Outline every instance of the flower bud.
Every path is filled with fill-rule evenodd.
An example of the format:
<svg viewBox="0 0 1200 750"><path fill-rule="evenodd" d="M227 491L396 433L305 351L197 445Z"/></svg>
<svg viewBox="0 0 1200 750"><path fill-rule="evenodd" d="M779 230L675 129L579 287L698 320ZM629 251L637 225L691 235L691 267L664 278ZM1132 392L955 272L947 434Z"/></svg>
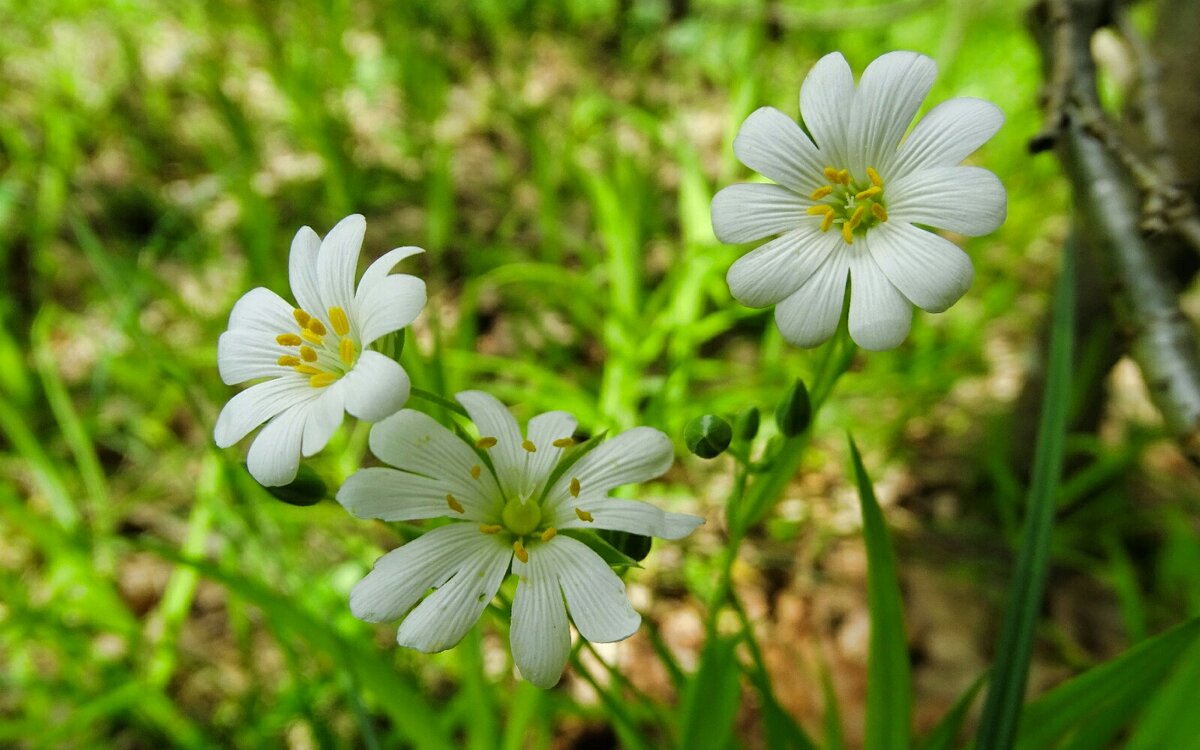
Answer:
<svg viewBox="0 0 1200 750"><path fill-rule="evenodd" d="M780 402L776 409L775 418L780 433L789 438L798 435L806 430L811 420L811 406L807 390L802 380L798 379Z"/></svg>
<svg viewBox="0 0 1200 750"><path fill-rule="evenodd" d="M701 458L708 459L714 458L726 450L732 440L732 429L727 420L715 415L709 414L695 418L689 422L685 429L685 442L689 451Z"/></svg>
<svg viewBox="0 0 1200 750"><path fill-rule="evenodd" d="M746 441L750 441L757 435L760 424L760 413L757 407L753 406L740 414L736 420L734 428L735 435L739 440Z"/></svg>
<svg viewBox="0 0 1200 750"><path fill-rule="evenodd" d="M296 477L291 483L283 486L263 487L275 498L287 504L298 506L313 506L327 497L327 487L323 479L311 468L305 464L301 464Z"/></svg>

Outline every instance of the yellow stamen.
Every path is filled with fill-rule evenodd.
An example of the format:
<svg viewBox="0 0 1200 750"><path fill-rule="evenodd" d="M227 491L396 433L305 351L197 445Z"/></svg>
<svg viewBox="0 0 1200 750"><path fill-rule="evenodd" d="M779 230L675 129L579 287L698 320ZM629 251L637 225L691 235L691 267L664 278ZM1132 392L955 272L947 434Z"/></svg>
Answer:
<svg viewBox="0 0 1200 750"><path fill-rule="evenodd" d="M554 447L563 449L571 447L576 443L572 437L566 437L554 440L552 444Z"/></svg>
<svg viewBox="0 0 1200 750"><path fill-rule="evenodd" d="M339 378L336 375L329 373L322 372L311 376L309 381L311 386L315 388L320 388L328 386L335 382Z"/></svg>
<svg viewBox="0 0 1200 750"><path fill-rule="evenodd" d="M299 358L289 355L283 355L276 361L280 366L289 367L293 367L299 365L301 362Z"/></svg>
<svg viewBox="0 0 1200 750"><path fill-rule="evenodd" d="M838 170L830 166L823 169L823 174L831 183L840 182Z"/></svg>
<svg viewBox="0 0 1200 750"><path fill-rule="evenodd" d="M481 466L477 464L472 466L470 470L470 473L473 479L479 479L481 472Z"/></svg>
<svg viewBox="0 0 1200 750"><path fill-rule="evenodd" d="M350 331L350 324L346 313L342 308L335 306L328 309L330 322L335 332L340 336L344 336Z"/></svg>
<svg viewBox="0 0 1200 750"><path fill-rule="evenodd" d="M570 482L569 487L569 491L572 497L578 497L580 493L581 487L579 480L577 478L573 477Z"/></svg>
<svg viewBox="0 0 1200 750"><path fill-rule="evenodd" d="M324 325L317 318L311 318L305 326L306 329L311 331L318 336L322 336L326 335L327 331Z"/></svg>
<svg viewBox="0 0 1200 750"><path fill-rule="evenodd" d="M825 185L816 189L810 194L810 198L815 201L820 200L833 192L833 187L829 185Z"/></svg>
<svg viewBox="0 0 1200 750"><path fill-rule="evenodd" d="M309 375L314 375L321 374L323 371L311 365L305 364L297 364L294 368L298 373Z"/></svg>
<svg viewBox="0 0 1200 750"><path fill-rule="evenodd" d="M308 323L312 316L304 310L296 307L293 311L293 315L299 326L303 327Z"/></svg>
<svg viewBox="0 0 1200 750"><path fill-rule="evenodd" d="M299 346L302 342L301 337L293 333L285 333L277 336L276 339L277 343L282 346Z"/></svg>
<svg viewBox="0 0 1200 750"><path fill-rule="evenodd" d="M550 527L545 530L541 536L542 542L547 542L556 536L557 533L555 527Z"/></svg>
<svg viewBox="0 0 1200 750"><path fill-rule="evenodd" d="M305 345L300 347L299 352L301 359L307 362L314 362L318 359L317 353L313 348Z"/></svg>
<svg viewBox="0 0 1200 750"><path fill-rule="evenodd" d="M310 329L306 328L301 331L301 337L305 340L317 345L323 345L323 339L321 335L316 333ZM298 340L297 343L301 343Z"/></svg>
<svg viewBox="0 0 1200 750"><path fill-rule="evenodd" d="M874 186L882 188L883 184L883 180L877 171L873 167L868 167L866 171L871 182Z"/></svg>
<svg viewBox="0 0 1200 750"><path fill-rule="evenodd" d="M853 229L848 221L842 224L842 233L844 240L847 244L853 244Z"/></svg>
<svg viewBox="0 0 1200 750"><path fill-rule="evenodd" d="M354 361L355 347L353 340L349 338L342 338L339 345L339 355L344 364L348 365L352 365Z"/></svg>
<svg viewBox="0 0 1200 750"><path fill-rule="evenodd" d="M528 553L520 539L518 539L513 542L513 550L517 558L523 563L528 563L529 557Z"/></svg>
<svg viewBox="0 0 1200 750"><path fill-rule="evenodd" d="M828 213L831 213L835 210L830 206L823 204L819 204L808 207L805 212L810 215L820 215Z"/></svg>
<svg viewBox="0 0 1200 750"><path fill-rule="evenodd" d="M882 188L878 186L873 186L854 195L856 201L861 201L879 194L882 192Z"/></svg>
<svg viewBox="0 0 1200 750"><path fill-rule="evenodd" d="M528 452L532 453L536 452L536 448L535 444L531 441L527 439L522 442L522 448Z"/></svg>
<svg viewBox="0 0 1200 750"><path fill-rule="evenodd" d="M489 449L497 444L497 438L493 437L481 437L476 443L476 447L482 449Z"/></svg>
<svg viewBox="0 0 1200 750"><path fill-rule="evenodd" d="M487 534L496 534L503 530L502 526L498 524L484 524L480 526L480 532Z"/></svg>
<svg viewBox="0 0 1200 750"><path fill-rule="evenodd" d="M849 185L851 180L850 173L848 169L843 169L838 172L838 180L844 185Z"/></svg>
<svg viewBox="0 0 1200 750"><path fill-rule="evenodd" d="M465 510L461 503L451 494L446 494L446 501L450 509L460 514L465 512Z"/></svg>
<svg viewBox="0 0 1200 750"><path fill-rule="evenodd" d="M594 518L590 512L583 510L579 508L575 508L575 512L577 516L581 521L588 522L593 522Z"/></svg>
<svg viewBox="0 0 1200 750"><path fill-rule="evenodd" d="M874 215L878 218L880 222L888 222L888 214L882 205L877 203L872 205L871 210Z"/></svg>
<svg viewBox="0 0 1200 750"><path fill-rule="evenodd" d="M835 216L835 212L831 211L826 214L821 223L820 228L822 232L828 231L832 226Z"/></svg>
<svg viewBox="0 0 1200 750"><path fill-rule="evenodd" d="M860 224L867 207L861 205L856 208L848 223L852 229L857 228Z"/></svg>

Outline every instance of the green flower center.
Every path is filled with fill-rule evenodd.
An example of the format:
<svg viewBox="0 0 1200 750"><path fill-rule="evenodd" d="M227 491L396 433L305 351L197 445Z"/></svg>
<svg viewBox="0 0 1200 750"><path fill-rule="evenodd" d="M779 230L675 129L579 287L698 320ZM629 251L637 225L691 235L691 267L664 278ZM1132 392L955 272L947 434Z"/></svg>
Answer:
<svg viewBox="0 0 1200 750"><path fill-rule="evenodd" d="M501 520L508 531L517 536L523 536L537 530L542 519L542 513L539 504L535 501L516 498L511 498L505 504L501 513Z"/></svg>

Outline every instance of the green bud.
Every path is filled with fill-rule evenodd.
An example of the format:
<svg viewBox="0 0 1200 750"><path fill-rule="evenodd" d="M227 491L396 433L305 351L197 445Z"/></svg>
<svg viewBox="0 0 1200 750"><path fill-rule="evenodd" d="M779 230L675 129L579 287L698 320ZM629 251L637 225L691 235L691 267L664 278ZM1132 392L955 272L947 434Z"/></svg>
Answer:
<svg viewBox="0 0 1200 750"><path fill-rule="evenodd" d="M719 416L709 414L692 419L686 427L684 435L686 444L690 452L704 459L710 459L719 455L726 450L732 440L732 429L727 421Z"/></svg>
<svg viewBox="0 0 1200 750"><path fill-rule="evenodd" d="M276 487L265 487L266 491L279 500L290 505L301 506L313 506L327 497L327 487L323 479L311 468L305 464L301 464L296 477L290 484Z"/></svg>
<svg viewBox="0 0 1200 750"><path fill-rule="evenodd" d="M757 407L753 406L740 414L735 422L734 431L738 439L744 441L750 441L756 436L760 425L760 413Z"/></svg>
<svg viewBox="0 0 1200 750"><path fill-rule="evenodd" d="M805 431L811 420L811 406L807 390L802 380L797 379L793 386L777 406L775 417L780 433L787 437L793 437Z"/></svg>

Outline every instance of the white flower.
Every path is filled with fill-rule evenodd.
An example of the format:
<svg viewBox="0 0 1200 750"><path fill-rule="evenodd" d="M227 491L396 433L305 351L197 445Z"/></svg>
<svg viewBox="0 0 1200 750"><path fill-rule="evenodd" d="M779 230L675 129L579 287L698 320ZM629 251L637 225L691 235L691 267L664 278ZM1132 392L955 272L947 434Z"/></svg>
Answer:
<svg viewBox="0 0 1200 750"><path fill-rule="evenodd" d="M635 632L641 619L628 602L622 581L596 552L562 532L567 529L610 529L677 540L704 522L696 516L665 512L646 503L607 496L613 488L658 477L673 463L672 444L662 432L644 427L627 430L586 453L547 487L548 480L571 446L577 420L565 411L548 412L532 418L523 437L515 419L500 402L483 392L469 391L457 395L482 436L473 447L425 414L405 409L374 426L369 436L372 453L395 468L365 468L349 478L338 492L338 500L356 517L398 521L447 517L458 521L434 529L380 558L371 573L351 591L350 606L356 618L379 623L404 617L397 634L398 644L431 653L452 647L464 637L496 593L510 568L519 579L513 604L510 640L514 660L524 678L543 688L559 681L570 652L567 609L581 636L593 642L620 641Z"/></svg>
<svg viewBox="0 0 1200 750"><path fill-rule="evenodd" d="M423 250L413 247L396 248L382 256L367 269L355 290L354 281L366 224L362 215L352 215L339 222L323 240L307 225L298 231L291 245L289 266L290 283L299 307L294 307L269 289L259 287L245 294L235 305L218 344L218 368L225 384L268 378L233 397L219 415L214 433L216 444L227 448L267 421L250 448L247 459L249 472L264 486L286 485L295 478L301 454L308 457L321 450L342 421L344 411L366 421L377 421L396 412L407 400L411 382L402 367L390 358L367 347L382 336L409 325L427 301L424 282L410 275L388 273L399 261Z"/></svg>
<svg viewBox="0 0 1200 750"><path fill-rule="evenodd" d="M1007 198L1002 184L990 171L958 164L995 134L1004 120L998 107L972 97L951 99L933 108L901 143L901 139L936 78L936 65L930 58L911 52L891 52L869 64L856 90L851 69L839 52L818 60L801 87L800 108L808 133L779 110L764 106L745 121L733 145L739 160L779 184L739 184L721 190L712 201L712 221L718 239L736 244L781 235L733 263L727 278L733 296L748 307L776 306L775 319L786 339L800 346L813 347L832 336L840 320L847 280L852 281L848 330L858 345L875 350L898 346L910 328L913 305L939 313L957 301L970 286L974 272L968 256L950 241L920 227L926 225L972 236L990 233L1004 221Z"/></svg>

